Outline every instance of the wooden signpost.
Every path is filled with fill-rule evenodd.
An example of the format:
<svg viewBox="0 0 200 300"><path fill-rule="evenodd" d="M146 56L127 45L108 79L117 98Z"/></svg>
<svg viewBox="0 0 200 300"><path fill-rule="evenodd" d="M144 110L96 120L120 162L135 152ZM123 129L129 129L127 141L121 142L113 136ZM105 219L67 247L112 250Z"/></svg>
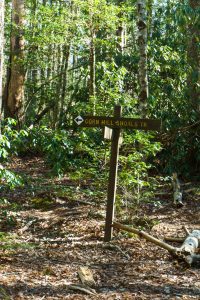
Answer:
<svg viewBox="0 0 200 300"><path fill-rule="evenodd" d="M84 127L104 127L106 126L112 128L112 137L111 152L110 163L109 178L107 196L106 220L105 225L105 231L104 240L107 242L111 240L112 236L112 227L114 216L114 210L116 194L117 175L118 163L119 147L120 133L121 129L125 129L127 128L131 129L146 130L154 130L158 131L161 127L161 121L154 119L145 119L123 118L121 116L121 106L116 105L114 109L114 117L92 116L77 116L74 120L77 126Z"/></svg>

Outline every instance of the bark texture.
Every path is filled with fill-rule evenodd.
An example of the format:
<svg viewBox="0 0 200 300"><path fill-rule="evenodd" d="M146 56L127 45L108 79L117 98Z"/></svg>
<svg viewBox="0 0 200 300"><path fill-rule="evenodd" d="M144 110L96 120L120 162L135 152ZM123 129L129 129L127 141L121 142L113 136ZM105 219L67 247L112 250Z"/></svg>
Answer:
<svg viewBox="0 0 200 300"><path fill-rule="evenodd" d="M4 40L4 3L5 5L4 0L1 0L0 3L0 120L1 118L2 99L2 92L3 86L2 88L3 82L3 58Z"/></svg>
<svg viewBox="0 0 200 300"><path fill-rule="evenodd" d="M12 0L12 21L11 44L10 69L10 75L8 79L7 88L7 96L5 100L6 104L7 115L11 117L15 117L20 119L22 115L22 110L24 98L24 83L25 79L24 60L24 48L25 42L23 32L23 28L25 21L24 16L25 18L25 9L24 0Z"/></svg>
<svg viewBox="0 0 200 300"><path fill-rule="evenodd" d="M117 42L117 48L119 53L122 54L123 54L124 50L124 48L126 45L126 26L122 19L123 17L123 13L124 12L120 11L118 17L119 21L118 25L119 24L116 32ZM122 7L124 0L119 0L118 3L119 7Z"/></svg>
<svg viewBox="0 0 200 300"><path fill-rule="evenodd" d="M177 173L173 173L172 178L173 193L173 197L174 203L177 207L182 207L183 205L182 199L183 195L181 188L181 185L177 175Z"/></svg>
<svg viewBox="0 0 200 300"><path fill-rule="evenodd" d="M95 38L95 33L93 29L91 31L90 49L90 80L89 91L89 95L90 97L94 97L95 95L95 64L95 56L96 58L95 51L95 46L94 42Z"/></svg>
<svg viewBox="0 0 200 300"><path fill-rule="evenodd" d="M137 2L138 16L138 24L137 22L138 30L138 39L139 57L140 55L139 62L139 79L140 91L139 95L140 105L144 116L146 113L147 100L149 93L148 88L148 84L147 63L147 17L146 4L146 0L138 0Z"/></svg>
<svg viewBox="0 0 200 300"><path fill-rule="evenodd" d="M189 72L188 73L188 88L190 101L195 111L199 111L197 112L200 113L200 91L199 87L200 79L200 48L199 46L200 28L199 24L200 20L199 14L200 8L200 0L189 0L189 4L192 10L193 10L193 15L196 17L191 19L193 20L188 26L188 49L187 51L188 61L190 68Z"/></svg>
<svg viewBox="0 0 200 300"><path fill-rule="evenodd" d="M95 44L96 32L94 26L94 21L93 4L94 6L93 0L90 0L89 3L89 9L90 21L89 25L90 35L90 46L89 52L90 50L89 63L89 72L90 76L89 81L89 98L93 107L93 114L95 114L96 106L95 98L96 90L96 86L95 82L96 78L96 49Z"/></svg>

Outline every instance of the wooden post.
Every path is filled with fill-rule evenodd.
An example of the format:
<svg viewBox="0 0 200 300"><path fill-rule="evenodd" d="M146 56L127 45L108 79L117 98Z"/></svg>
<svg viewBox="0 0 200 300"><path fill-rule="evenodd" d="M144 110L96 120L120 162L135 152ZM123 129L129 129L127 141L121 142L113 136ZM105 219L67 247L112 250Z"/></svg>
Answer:
<svg viewBox="0 0 200 300"><path fill-rule="evenodd" d="M105 232L104 241L107 242L111 240L112 236L112 232L113 230L112 225L114 217L114 208L116 193L117 172L118 166L119 143L120 133L120 128L114 128L113 131L112 141L111 148L110 167L109 176L108 188L107 197L106 221L105 226ZM121 117L121 106L116 105L114 109L114 117L119 118Z"/></svg>
<svg viewBox="0 0 200 300"><path fill-rule="evenodd" d="M108 184L107 201L106 213L105 234L104 239L106 242L111 240L112 236L112 227L114 216L114 208L116 192L118 161L119 148L120 140L120 130L129 128L139 130L160 130L161 124L161 120L151 119L145 119L123 118L121 116L121 106L115 106L114 111L114 117L98 116L84 116L78 115L74 120L76 126L83 127L103 127L108 126L106 127L112 128L113 133L112 134L111 155L110 162L109 180Z"/></svg>

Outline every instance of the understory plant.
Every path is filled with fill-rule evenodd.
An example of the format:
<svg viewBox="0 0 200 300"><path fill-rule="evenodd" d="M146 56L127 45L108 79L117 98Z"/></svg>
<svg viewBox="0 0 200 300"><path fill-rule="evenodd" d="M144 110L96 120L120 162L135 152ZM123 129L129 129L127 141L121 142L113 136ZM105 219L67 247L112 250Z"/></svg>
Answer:
<svg viewBox="0 0 200 300"><path fill-rule="evenodd" d="M136 131L132 134L128 133L124 134L124 142L121 151L120 159L119 182L119 189L120 187L122 197L120 197L120 201L122 205L131 206L137 205L144 197L144 193L150 185L149 178L149 169L154 169L153 159L156 155L161 149L160 143L154 141L155 135L152 133L148 133L140 131Z"/></svg>
<svg viewBox="0 0 200 300"><path fill-rule="evenodd" d="M99 188L106 186L108 178L108 172L110 152L110 142L104 142L101 129L91 128L77 128L67 130L61 129L54 130L45 126L26 127L20 130L15 130L16 123L13 119L8 119L3 126L1 152L0 158L2 163L9 159L13 154L21 156L33 154L34 155L43 155L46 161L52 169L53 173L60 176L67 172L73 173L75 177L88 180L92 179L96 181L96 186L100 182ZM124 141L120 149L119 166L119 186L124 195L132 193L136 196L138 202L142 188L148 187L148 171L152 166L150 162L152 158L161 149L160 144L153 141L154 137L153 133L148 133L136 130L137 131L124 131L123 136ZM7 176L7 182L12 187L21 182L19 176L15 176L9 170L1 169L1 174L2 178Z"/></svg>

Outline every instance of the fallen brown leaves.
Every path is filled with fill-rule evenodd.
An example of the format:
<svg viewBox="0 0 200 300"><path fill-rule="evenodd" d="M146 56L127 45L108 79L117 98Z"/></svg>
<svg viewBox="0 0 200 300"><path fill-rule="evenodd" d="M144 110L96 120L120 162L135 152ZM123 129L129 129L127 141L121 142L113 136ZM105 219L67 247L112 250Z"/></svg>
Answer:
<svg viewBox="0 0 200 300"><path fill-rule="evenodd" d="M92 197L81 195L81 189L79 189L80 201L72 201L66 192L64 196L59 197L57 191L63 190L67 187L72 187L76 191L75 183L66 177L61 180L49 178L44 162L38 158L33 159L23 160L17 159L12 163L11 167L30 176L34 188L30 190L30 183L22 189L1 196L7 198L10 203L18 203L17 222L13 227L8 229L13 239L9 240L9 247L5 247L8 243L4 243L0 250L0 299L28 300L33 299L45 299L49 300L66 299L76 300L91 299L123 300L158 299L198 299L200 292L200 277L199 270L186 268L185 266L173 261L166 251L137 237L129 238L116 230L112 243L108 244L103 243L104 227L104 220L102 216L105 210L105 203L96 203ZM192 217L199 209L200 202L191 203L191 199L187 201L185 206L178 211L173 208L169 197L163 197L161 207L152 209L148 204L141 206L137 216L146 214L151 218L160 221L151 229L151 234L159 237L166 236L184 236L183 225L193 229L200 227L200 220ZM54 201L45 208L37 208L30 205L32 197L53 197ZM95 284L91 287L81 281L78 273L83 267L91 271ZM51 190L53 183L56 188ZM40 185L38 186L38 178L40 178Z"/></svg>

